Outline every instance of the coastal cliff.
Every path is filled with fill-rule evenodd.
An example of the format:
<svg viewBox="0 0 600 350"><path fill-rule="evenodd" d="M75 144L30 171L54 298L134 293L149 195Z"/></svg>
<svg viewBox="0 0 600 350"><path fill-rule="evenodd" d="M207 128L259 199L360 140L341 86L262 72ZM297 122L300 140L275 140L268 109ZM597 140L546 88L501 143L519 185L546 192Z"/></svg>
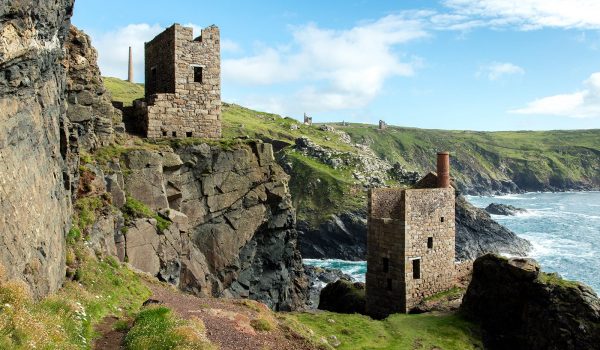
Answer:
<svg viewBox="0 0 600 350"><path fill-rule="evenodd" d="M307 286L297 245L297 233L295 229L295 213L287 186L287 176L274 161L271 144L257 143L231 145L226 148L200 143L179 147L157 146L158 149L141 149L123 150L118 157L109 159L103 166L88 165L91 173L111 195L113 205L122 211L117 213L104 211L90 232L92 242L99 242L98 247L139 269L177 286L182 290L201 296L248 298L261 301L275 310L292 310L303 306L307 298ZM113 199L123 197L124 193L129 194L123 203Z"/></svg>
<svg viewBox="0 0 600 350"><path fill-rule="evenodd" d="M65 236L70 226L71 208L70 192L73 174L71 161L78 157L71 154L65 99L65 71L61 64L63 49L73 5L73 0L60 0L49 2L25 1L4 3L0 8L0 225L0 263L6 267L8 277L21 279L28 284L34 296L39 298L55 291L61 286L65 272Z"/></svg>

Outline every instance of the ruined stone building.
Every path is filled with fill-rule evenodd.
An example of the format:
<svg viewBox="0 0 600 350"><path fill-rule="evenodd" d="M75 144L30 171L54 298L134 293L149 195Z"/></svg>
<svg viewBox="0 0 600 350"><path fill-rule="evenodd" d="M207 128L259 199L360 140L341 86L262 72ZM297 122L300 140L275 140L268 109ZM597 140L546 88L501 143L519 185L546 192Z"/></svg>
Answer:
<svg viewBox="0 0 600 350"><path fill-rule="evenodd" d="M202 30L200 36L193 38L193 28L174 24L145 44L145 99L134 101L133 117L137 125L136 130L149 138L182 137L221 138L221 93L220 70L220 35L218 27L213 25Z"/></svg>
<svg viewBox="0 0 600 350"><path fill-rule="evenodd" d="M449 153L439 153L437 180L436 188L406 189L380 188L371 190L369 194L366 289L366 312L374 317L382 318L392 313L408 312L426 297L451 288L454 282L455 260L455 190L450 186L449 175Z"/></svg>
<svg viewBox="0 0 600 350"><path fill-rule="evenodd" d="M303 123L306 125L312 125L312 117L309 117L305 112L304 114L304 119Z"/></svg>
<svg viewBox="0 0 600 350"><path fill-rule="evenodd" d="M381 120L379 120L379 124L378 126L379 130L383 130L387 128L387 123L385 121Z"/></svg>

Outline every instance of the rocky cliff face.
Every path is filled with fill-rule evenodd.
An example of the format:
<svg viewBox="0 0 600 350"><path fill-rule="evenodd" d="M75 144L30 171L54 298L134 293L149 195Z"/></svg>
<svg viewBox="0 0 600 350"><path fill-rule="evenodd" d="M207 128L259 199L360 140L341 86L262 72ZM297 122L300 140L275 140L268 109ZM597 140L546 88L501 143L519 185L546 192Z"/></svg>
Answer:
<svg viewBox="0 0 600 350"><path fill-rule="evenodd" d="M464 197L459 195L456 199L456 256L457 260L474 259L486 253L505 253L515 255L526 255L531 248L531 244L527 240L517 237L516 234L494 221L487 212L470 204ZM300 249L304 258L333 258L347 260L366 260L366 244L367 226L366 212L353 212L334 215L316 228L312 228L305 222L300 222L298 226L300 233Z"/></svg>
<svg viewBox="0 0 600 350"><path fill-rule="evenodd" d="M128 261L131 265L178 286L183 290L202 296L251 298L263 302L275 310L291 310L303 306L307 299L307 285L297 245L297 233L295 229L295 213L287 186L288 177L274 161L271 144L255 143L249 145L239 145L229 151L205 144L181 147L173 151L167 148L161 151L135 150L125 153L122 158L123 169L117 160L109 164L104 175L106 188L111 194L115 205L122 206L123 190L145 204L171 225L163 225L154 218L131 218L130 203L125 203L122 209L129 222L124 230L118 219L107 219L108 223L92 234L92 242L98 242L97 247Z"/></svg>
<svg viewBox="0 0 600 350"><path fill-rule="evenodd" d="M576 282L566 281L555 275L542 273L539 266L533 259L508 259L492 255L486 255L475 260L472 280L464 297L461 311L467 316L480 323L485 347L491 349L600 349L600 300L591 288Z"/></svg>
<svg viewBox="0 0 600 350"><path fill-rule="evenodd" d="M60 63L63 56L63 45L68 29L73 0L39 1L4 1L0 7L0 231L0 261L6 269L9 277L25 280L35 296L40 297L57 289L61 284L64 276L65 234L68 229L71 214L70 185L72 181L68 163L71 158L64 100L65 80L64 70Z"/></svg>
<svg viewBox="0 0 600 350"><path fill-rule="evenodd" d="M67 81L66 88L68 104L67 116L73 126L72 135L78 139L78 143L81 148L89 151L110 144L114 141L114 132L113 123L125 130L121 123L121 112L112 106L110 94L106 90L103 84L99 68L97 64L97 53L92 44L89 36L75 27L70 25L65 47L67 54L63 62L67 72Z"/></svg>

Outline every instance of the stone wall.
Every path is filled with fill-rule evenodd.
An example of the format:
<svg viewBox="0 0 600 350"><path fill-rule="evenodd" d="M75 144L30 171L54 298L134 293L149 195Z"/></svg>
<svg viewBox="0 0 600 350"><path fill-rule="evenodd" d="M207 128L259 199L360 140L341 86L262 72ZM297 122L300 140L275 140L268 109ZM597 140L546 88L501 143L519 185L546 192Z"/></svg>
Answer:
<svg viewBox="0 0 600 350"><path fill-rule="evenodd" d="M65 235L69 227L71 214L71 204L69 192L72 180L69 165L71 148L65 109L65 71L61 64L64 40L67 34L73 4L73 0L59 0L50 2L25 0L16 2L4 1L0 7L0 262L5 268L9 278L21 279L28 284L35 297L41 297L56 290L61 286L65 273Z"/></svg>
<svg viewBox="0 0 600 350"><path fill-rule="evenodd" d="M406 307L408 311L424 298L452 287L454 279L455 243L455 223L454 188L438 188L434 189L405 190L405 203L406 247L405 251L406 273L405 277L406 283ZM413 278L413 260L420 260L420 278Z"/></svg>
<svg viewBox="0 0 600 350"><path fill-rule="evenodd" d="M367 249L366 300L366 312L375 317L384 317L392 313L408 311L419 303L423 298L448 289L454 285L454 246L455 242L454 233L454 189L425 189L409 190L387 189L371 189L369 196L369 207ZM413 262L418 259L420 267L420 274L417 279L413 274Z"/></svg>
<svg viewBox="0 0 600 350"><path fill-rule="evenodd" d="M221 138L220 56L220 34L217 26L211 26L202 30L201 36L193 39L193 29L175 24L146 45L146 103L143 107L146 118L142 122L147 125L144 130L148 138L182 137ZM194 70L201 70L201 74L196 74ZM197 81L197 76L201 76L201 81Z"/></svg>

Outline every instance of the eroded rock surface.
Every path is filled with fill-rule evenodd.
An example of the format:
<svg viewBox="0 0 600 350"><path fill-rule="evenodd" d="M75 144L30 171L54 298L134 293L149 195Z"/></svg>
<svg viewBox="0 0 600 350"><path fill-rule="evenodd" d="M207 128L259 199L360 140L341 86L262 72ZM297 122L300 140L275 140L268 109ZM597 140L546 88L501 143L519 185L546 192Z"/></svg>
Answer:
<svg viewBox="0 0 600 350"><path fill-rule="evenodd" d="M576 282L562 280L559 276L540 272L540 267L535 260L519 258L507 259L499 256L488 254L477 259L474 264L473 278L463 299L461 310L464 314L481 325L483 342L487 349L600 349L600 300L591 288Z"/></svg>
<svg viewBox="0 0 600 350"><path fill-rule="evenodd" d="M73 133L79 140L80 147L86 150L93 150L99 147L108 145L114 141L114 132L113 123L119 124L121 120L121 112L112 106L110 94L105 89L97 62L97 51L92 45L90 37L75 27L70 26L66 44L66 56L63 62L67 72L67 82L66 86L68 102L67 116L73 125Z"/></svg>
<svg viewBox="0 0 600 350"><path fill-rule="evenodd" d="M114 160L105 178L115 187L107 186L110 191L125 192L150 207L171 224L166 228L160 226L154 218L134 220L129 226L124 237L125 255L121 260L128 260L131 265L178 286L183 290L202 296L216 296L249 298L261 301L276 310L291 310L304 306L308 297L308 286L297 245L297 233L295 229L295 215L287 185L288 177L275 162L270 144L253 143L228 150L206 144L182 147L174 151L168 148L159 151L142 149L129 151L122 158L125 169L117 167L118 161Z"/></svg>
<svg viewBox="0 0 600 350"><path fill-rule="evenodd" d="M65 120L65 79L64 70L60 63L63 57L63 44L67 33L73 0L50 1L3 1L0 7L0 261L6 269L8 277L20 279L28 284L35 297L40 297L59 289L65 274L65 235L68 230L71 213L70 189L73 182L71 169L77 166L70 161L78 157L72 155L67 124Z"/></svg>

